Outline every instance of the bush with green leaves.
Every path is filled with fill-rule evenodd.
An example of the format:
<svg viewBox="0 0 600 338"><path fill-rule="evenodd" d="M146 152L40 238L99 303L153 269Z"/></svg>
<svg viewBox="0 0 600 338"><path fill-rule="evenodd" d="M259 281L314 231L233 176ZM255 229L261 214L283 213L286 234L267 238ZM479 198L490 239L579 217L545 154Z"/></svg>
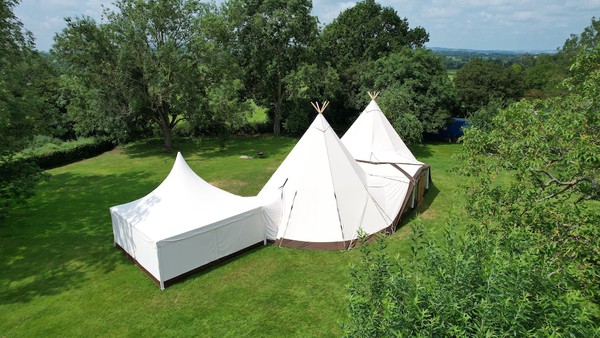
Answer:
<svg viewBox="0 0 600 338"><path fill-rule="evenodd" d="M361 246L362 257L360 263L352 268L352 281L348 288L350 294L347 319L343 326L345 337L391 337L508 336L563 336L591 337L600 333L597 325L598 307L581 291L572 287L569 272L560 269L561 264L552 254L553 243L543 236L526 228L515 227L507 229L500 229L475 223L471 224L463 234L453 230L461 221L454 219L445 227L443 239L436 239L418 223L414 226L411 238L411 254L409 258L390 257L382 237L375 243Z"/></svg>
<svg viewBox="0 0 600 338"><path fill-rule="evenodd" d="M98 155L115 147L114 143L105 139L89 137L71 141L63 142L49 142L43 145L34 147L27 148L17 155L13 161L7 161L5 165L14 165L18 166L31 161L37 164L41 169L48 169L72 163ZM45 139L43 136L37 139Z"/></svg>

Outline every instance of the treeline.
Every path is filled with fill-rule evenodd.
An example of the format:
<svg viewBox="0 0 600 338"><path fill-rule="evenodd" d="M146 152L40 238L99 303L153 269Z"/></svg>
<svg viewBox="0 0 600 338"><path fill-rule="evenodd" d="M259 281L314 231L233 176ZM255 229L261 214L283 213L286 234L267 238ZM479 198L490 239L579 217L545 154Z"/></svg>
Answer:
<svg viewBox="0 0 600 338"><path fill-rule="evenodd" d="M11 12L17 1L4 2L3 9L9 40L3 60L12 71L4 73L7 92L13 100L9 111L12 131L18 131L21 143L8 148L19 150L33 135L45 135L65 140L96 135L121 143L158 134L163 137L165 148L171 148L173 133L183 124L182 132L189 136L210 134L223 138L243 129L252 102L268 109L271 127L257 130L297 135L305 130L313 114L305 102L326 99L333 102L327 116L334 128L343 133L367 103L366 90L381 90L380 104L399 133L408 143L421 142L423 133L434 133L443 128L450 116L471 116L482 108L492 110L524 97L533 98L560 95L558 85L567 75L571 54L564 49L555 55L522 56L512 63L472 59L457 74L455 81L448 81L443 57L423 47L430 37L423 27L413 27L391 7L384 7L372 0L365 0L344 11L329 24L320 27L316 17L310 15L312 4L309 0L280 1L276 0L249 1L229 0L219 6L194 0L145 1L121 0L103 14L107 20L100 22L85 16L66 18L67 27L57 35L49 54L36 52L33 40Z"/></svg>
<svg viewBox="0 0 600 338"><path fill-rule="evenodd" d="M447 69L452 70L457 70L461 68L472 59L477 58L487 61L499 62L501 63L510 64L518 62L524 55L528 57L535 57L539 55L550 55L555 53L555 51L549 52L551 51L512 51L490 50L453 49L447 48L432 47L431 50L443 57L443 62Z"/></svg>

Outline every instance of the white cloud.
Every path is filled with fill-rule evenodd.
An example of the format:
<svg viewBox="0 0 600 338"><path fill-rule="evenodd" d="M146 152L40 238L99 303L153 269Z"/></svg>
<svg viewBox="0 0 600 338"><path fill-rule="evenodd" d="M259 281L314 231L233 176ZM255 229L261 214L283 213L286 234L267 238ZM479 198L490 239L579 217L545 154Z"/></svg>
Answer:
<svg viewBox="0 0 600 338"><path fill-rule="evenodd" d="M54 30L58 27L62 26L64 23L64 19L60 17L56 16L52 16L48 17L45 17L43 21L40 24L41 27L45 29L50 29Z"/></svg>
<svg viewBox="0 0 600 338"><path fill-rule="evenodd" d="M434 18L445 18L456 17L460 12L459 8L453 7L455 8L433 7L428 7L423 11L424 16Z"/></svg>

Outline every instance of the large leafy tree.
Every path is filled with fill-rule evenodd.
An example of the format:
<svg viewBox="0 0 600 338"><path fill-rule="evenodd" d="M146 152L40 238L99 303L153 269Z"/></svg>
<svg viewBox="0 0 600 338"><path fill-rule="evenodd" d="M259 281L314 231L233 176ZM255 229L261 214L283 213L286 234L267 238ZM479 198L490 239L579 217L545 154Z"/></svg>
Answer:
<svg viewBox="0 0 600 338"><path fill-rule="evenodd" d="M143 120L137 117L141 109L129 104L130 94L125 81L129 74L125 73L119 63L117 47L112 41L108 25L99 25L90 17L73 18L66 18L67 27L55 37L55 43L51 52L53 57L57 60L64 73L60 80L63 94L68 102L67 107L69 116L75 122L74 129L78 135L88 135L92 134L108 136L115 140L120 141L129 139L135 125L139 123L140 127L146 126ZM142 98L143 92L141 87L135 94Z"/></svg>
<svg viewBox="0 0 600 338"><path fill-rule="evenodd" d="M54 54L68 67L70 87L74 93L75 116L81 131L102 131L124 139L131 130L146 128L149 123L159 127L164 139L164 146L168 149L172 147L172 129L184 118L188 118L201 111L203 94L202 67L202 19L208 10L206 6L194 0L176 0L154 1L122 0L115 3L116 11L106 12L107 24L97 24L90 18L79 18L68 21L68 26L56 39Z"/></svg>
<svg viewBox="0 0 600 338"><path fill-rule="evenodd" d="M364 61L373 61L405 47L415 48L422 47L429 39L428 33L421 27L410 28L407 18L400 18L395 10L390 7L384 7L372 0L363 0L352 7L343 11L340 15L324 28L321 39L323 52L326 58L339 69L343 69Z"/></svg>
<svg viewBox="0 0 600 338"><path fill-rule="evenodd" d="M32 194L36 183L41 177L40 171L36 164L24 161L15 162L13 158L16 152L22 149L33 135L35 129L33 123L37 118L42 102L36 89L38 82L34 75L35 61L40 56L34 49L34 43L30 33L23 31L23 24L13 15L13 9L19 1L9 1L0 2L0 56L0 216L2 216L7 208L15 202L23 202Z"/></svg>
<svg viewBox="0 0 600 338"><path fill-rule="evenodd" d="M525 88L524 97L530 99L560 96L566 94L565 88L561 84L569 75L570 60L565 53L560 52L553 55L539 55L535 57L529 56L531 60L531 64L526 66L524 70L524 82Z"/></svg>
<svg viewBox="0 0 600 338"><path fill-rule="evenodd" d="M289 98L290 92L285 80L288 75L297 70L300 65L310 59L309 46L315 41L318 31L316 17L310 15L312 4L310 0L254 0L250 1L232 0L225 4L228 18L233 24L233 28L237 34L236 39L235 50L240 64L244 71L244 83L249 95L259 103L271 109L273 118L273 130L275 135L279 135L281 131L282 114L285 102Z"/></svg>
<svg viewBox="0 0 600 338"><path fill-rule="evenodd" d="M347 126L360 110L364 108L364 102L365 92L363 74L371 68L371 63L392 53L397 52L405 48L420 48L429 40L428 34L422 27L410 28L407 18L401 18L392 7L384 7L373 0L364 0L343 11L329 24L325 26L318 41L316 53L320 60L326 60L338 72L342 89L340 95L334 98L329 98L332 102L332 108L329 114L334 114L335 125ZM342 114L338 114L337 107L341 107ZM366 88L371 91L375 88Z"/></svg>
<svg viewBox="0 0 600 338"><path fill-rule="evenodd" d="M203 38L198 40L203 46L205 56L202 66L206 89L206 106L203 114L196 114L188 121L198 129L202 128L209 133L214 133L218 137L221 147L225 147L225 142L231 133L242 127L246 121L246 117L251 108L250 102L243 99L244 86L243 79L243 70L237 61L233 47L235 43L235 35L232 23L224 18L223 8L219 9L215 8L203 18Z"/></svg>
<svg viewBox="0 0 600 338"><path fill-rule="evenodd" d="M524 88L524 83L522 71L517 64L513 67L496 62L483 60L479 58L473 58L457 72L454 82L457 91L458 99L465 114L469 114L487 106L492 101L501 101L503 106L523 98Z"/></svg>
<svg viewBox="0 0 600 338"><path fill-rule="evenodd" d="M376 61L363 73L363 91L376 89L381 91L380 105L401 137L408 143L417 143L421 141L424 132L433 133L444 127L455 105L455 98L454 91L440 57L423 48L415 49L406 48L398 52L393 53Z"/></svg>

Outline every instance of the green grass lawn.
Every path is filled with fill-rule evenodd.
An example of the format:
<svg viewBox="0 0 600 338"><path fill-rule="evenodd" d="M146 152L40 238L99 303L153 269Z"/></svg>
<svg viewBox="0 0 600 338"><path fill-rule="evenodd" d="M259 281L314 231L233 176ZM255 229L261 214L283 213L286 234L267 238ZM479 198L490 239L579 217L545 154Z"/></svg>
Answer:
<svg viewBox="0 0 600 338"><path fill-rule="evenodd" d="M37 194L29 203L10 212L0 228L0 336L212 336L216 337L259 336L337 336L346 311L346 285L349 281L349 265L357 260L359 252L355 250L341 252L295 250L271 245L259 248L191 277L163 291L112 245L113 236L108 208L143 196L155 188L167 175L177 152L163 152L160 139L128 145L88 160L48 171L50 178L38 186ZM265 137L234 138L223 151L215 141L205 139L199 146L188 140L176 140L176 145L192 168L207 181L236 194L255 195L295 144L296 139ZM451 211L461 212L462 195L458 188L461 179L450 171L456 160L451 156L459 151L461 145L451 144L418 145L412 148L417 158L431 165L433 184L418 212L427 228L440 229ZM407 236L414 214L403 222L397 233L387 238L388 249L403 254L408 252ZM266 158L240 159L241 155L253 155L259 151L265 152Z"/></svg>

